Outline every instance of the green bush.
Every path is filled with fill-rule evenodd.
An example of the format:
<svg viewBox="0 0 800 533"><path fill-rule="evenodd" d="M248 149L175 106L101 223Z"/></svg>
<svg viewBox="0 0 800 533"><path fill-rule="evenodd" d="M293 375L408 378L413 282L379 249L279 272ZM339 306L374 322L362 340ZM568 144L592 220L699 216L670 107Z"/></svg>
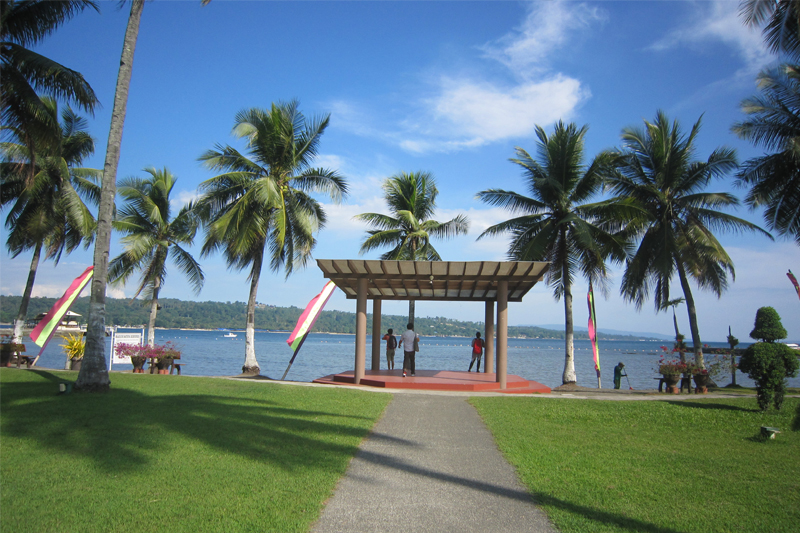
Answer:
<svg viewBox="0 0 800 533"><path fill-rule="evenodd" d="M767 342L771 342L782 339L787 337L787 333L781 322L780 316L774 308L770 307L762 307L757 310L754 327L750 334L751 338Z"/></svg>
<svg viewBox="0 0 800 533"><path fill-rule="evenodd" d="M786 387L786 377L794 377L800 364L794 350L784 344L765 342L758 342L747 348L740 360L739 368L750 376L756 383L758 404L762 410L767 410L772 403L780 411L784 398Z"/></svg>

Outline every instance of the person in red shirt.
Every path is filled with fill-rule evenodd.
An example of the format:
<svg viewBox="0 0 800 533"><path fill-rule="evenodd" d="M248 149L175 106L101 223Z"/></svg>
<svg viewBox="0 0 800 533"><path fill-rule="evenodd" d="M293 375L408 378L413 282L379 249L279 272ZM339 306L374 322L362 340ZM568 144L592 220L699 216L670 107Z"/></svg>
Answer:
<svg viewBox="0 0 800 533"><path fill-rule="evenodd" d="M468 372L471 371L473 365L477 360L477 366L476 371L480 373L481 356L482 358L484 347L484 341L481 337L480 332L476 332L476 337L473 339L471 344L472 348L472 358L470 363Z"/></svg>

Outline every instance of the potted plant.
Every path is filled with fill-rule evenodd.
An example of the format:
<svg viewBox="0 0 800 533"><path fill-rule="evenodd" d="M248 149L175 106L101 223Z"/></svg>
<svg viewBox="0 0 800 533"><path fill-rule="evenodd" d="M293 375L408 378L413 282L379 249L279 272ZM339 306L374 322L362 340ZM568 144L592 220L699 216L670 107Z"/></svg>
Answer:
<svg viewBox="0 0 800 533"><path fill-rule="evenodd" d="M662 376L667 388L667 393L679 394L680 390L677 386L680 381L682 374L688 371L688 365L678 360L666 360L662 358L659 360L658 367L658 371Z"/></svg>
<svg viewBox="0 0 800 533"><path fill-rule="evenodd" d="M144 366L147 360L146 353L148 347L135 344L120 343L115 346L117 355L129 357L133 366L133 373L144 373Z"/></svg>
<svg viewBox="0 0 800 533"><path fill-rule="evenodd" d="M70 363L70 369L76 371L80 370L85 350L85 342L82 337L74 334L69 334L65 339L65 344L60 345L64 350Z"/></svg>
<svg viewBox="0 0 800 533"><path fill-rule="evenodd" d="M158 358L156 364L159 374L167 374L175 359L179 359L181 354L181 353L171 341L169 341L163 345L153 345L152 350L153 354Z"/></svg>

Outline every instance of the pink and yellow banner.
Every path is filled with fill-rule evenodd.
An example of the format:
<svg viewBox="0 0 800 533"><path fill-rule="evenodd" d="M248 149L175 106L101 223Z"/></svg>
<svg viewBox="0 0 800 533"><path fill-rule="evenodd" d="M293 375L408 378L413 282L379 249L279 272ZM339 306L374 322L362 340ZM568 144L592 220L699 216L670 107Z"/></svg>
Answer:
<svg viewBox="0 0 800 533"><path fill-rule="evenodd" d="M40 321L32 331L30 336L34 343L43 348L52 336L62 319L85 286L90 280L93 274L93 266L90 266L79 276L72 282L63 295L54 305L44 318Z"/></svg>
<svg viewBox="0 0 800 533"><path fill-rule="evenodd" d="M590 280L589 291L587 297L589 310L588 327L588 333L591 343L596 372L599 380L600 376L600 371L599 352L597 340L596 320L594 299L592 282Z"/></svg>
<svg viewBox="0 0 800 533"><path fill-rule="evenodd" d="M297 350L306 336L313 326L322 310L336 287L337 286L330 280L318 295L311 300L300 317L295 328L287 342L293 351Z"/></svg>
<svg viewBox="0 0 800 533"><path fill-rule="evenodd" d="M787 276L793 284L796 291L798 295L799 298L800 296L800 284L798 284L798 281L791 271L790 269L787 274Z"/></svg>

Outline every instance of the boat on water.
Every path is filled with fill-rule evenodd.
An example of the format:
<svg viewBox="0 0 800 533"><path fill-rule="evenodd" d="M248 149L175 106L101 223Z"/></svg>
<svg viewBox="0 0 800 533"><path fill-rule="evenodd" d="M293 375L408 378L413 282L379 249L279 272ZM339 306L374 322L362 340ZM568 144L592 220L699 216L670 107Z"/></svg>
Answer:
<svg viewBox="0 0 800 533"><path fill-rule="evenodd" d="M238 336L234 333L230 332L224 335L225 338L234 338Z"/></svg>

